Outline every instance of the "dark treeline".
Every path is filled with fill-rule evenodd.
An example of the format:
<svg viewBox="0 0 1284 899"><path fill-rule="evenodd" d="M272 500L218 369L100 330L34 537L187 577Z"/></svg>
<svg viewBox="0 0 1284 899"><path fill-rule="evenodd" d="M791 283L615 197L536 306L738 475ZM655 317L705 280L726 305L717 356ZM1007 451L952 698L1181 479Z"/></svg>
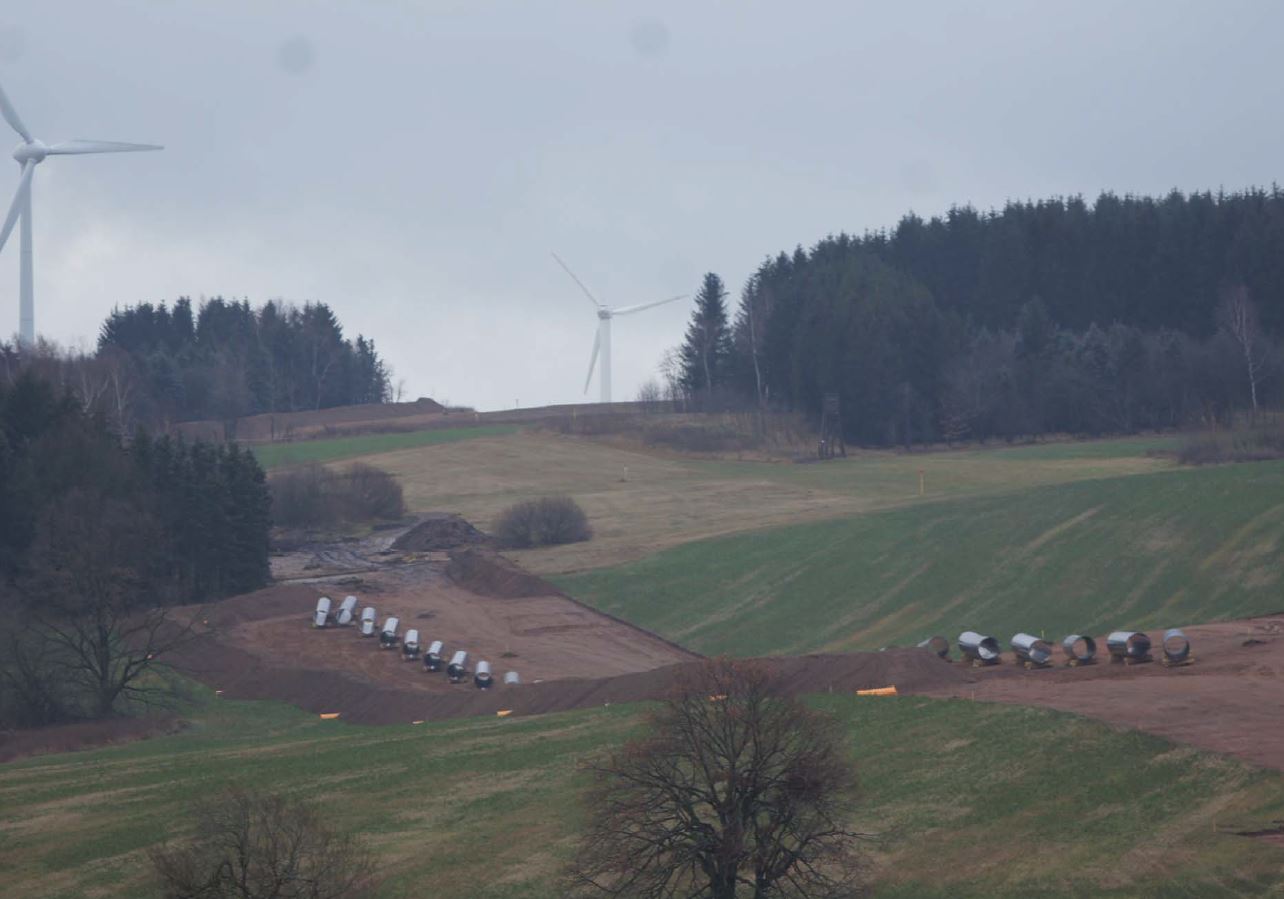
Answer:
<svg viewBox="0 0 1284 899"><path fill-rule="evenodd" d="M174 602L190 602L240 593L264 585L268 576L268 535L270 499L263 470L251 452L232 445L190 444L167 437L153 438L141 429L127 445L108 425L106 418L72 393L63 393L31 372L25 372L9 385L0 380L0 578L11 580L24 576L34 567L29 553L45 525L45 516L72 492L119 501L156 524L163 562L163 594Z"/></svg>
<svg viewBox="0 0 1284 899"><path fill-rule="evenodd" d="M267 583L270 500L263 472L253 455L232 445L188 444L139 432L129 443L122 440L101 410L26 369L11 382L0 380L0 720L39 724L70 717L110 714L124 697L135 694L140 675L173 638L174 630L164 611L170 606L245 592Z"/></svg>
<svg viewBox="0 0 1284 899"><path fill-rule="evenodd" d="M181 298L171 306L146 303L114 310L102 327L98 345L99 354L123 353L143 384L139 415L145 421L228 420L259 413L324 409L332 406L387 402L390 398L389 372L371 341L361 336L347 340L333 311L323 303L311 303L298 307L269 302L256 309L246 301L207 300L196 309L188 298Z"/></svg>
<svg viewBox="0 0 1284 899"><path fill-rule="evenodd" d="M1172 194L1162 200L1104 195L1091 206L1078 199L1015 203L985 215L966 207L927 222L910 215L893 232L833 237L765 261L744 287L735 320L727 330L731 348L720 379L712 386L703 375L704 348L723 346L706 326L720 319L707 297L721 287L707 278L681 354L681 385L691 400L726 404L746 400L818 414L824 392L839 393L847 438L872 445L997 437L1016 440L1048 433L1100 434L1182 426L1277 404L1281 399L1279 338L1284 329L1284 193L1274 190L1228 195Z"/></svg>

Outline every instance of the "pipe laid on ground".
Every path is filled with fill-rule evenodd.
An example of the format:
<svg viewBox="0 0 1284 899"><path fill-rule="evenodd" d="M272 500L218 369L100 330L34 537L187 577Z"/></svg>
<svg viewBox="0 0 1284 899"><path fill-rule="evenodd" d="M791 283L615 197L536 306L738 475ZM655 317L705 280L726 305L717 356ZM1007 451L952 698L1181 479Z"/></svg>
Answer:
<svg viewBox="0 0 1284 899"><path fill-rule="evenodd" d="M1128 659L1136 661L1143 660L1149 657L1151 643L1149 638L1146 634L1139 632L1116 631L1109 634L1107 638L1107 646L1112 658L1120 660Z"/></svg>
<svg viewBox="0 0 1284 899"><path fill-rule="evenodd" d="M1000 659L1001 650L998 641L991 636L983 635L969 630L960 634L957 641L959 649L965 657L987 665L996 664Z"/></svg>
<svg viewBox="0 0 1284 899"><path fill-rule="evenodd" d="M933 636L917 644L917 648L924 648L929 650L942 659L948 658L949 652L949 643L944 637L938 636Z"/></svg>
<svg viewBox="0 0 1284 899"><path fill-rule="evenodd" d="M1080 664L1085 664L1094 661L1097 649L1095 641L1090 635L1073 634L1065 637L1061 644L1064 652L1070 660Z"/></svg>
<svg viewBox="0 0 1284 899"><path fill-rule="evenodd" d="M1018 633L1012 637L1010 645L1018 659L1039 666L1047 665L1052 659L1052 646L1045 641L1028 633Z"/></svg>
<svg viewBox="0 0 1284 899"><path fill-rule="evenodd" d="M1190 655L1190 644L1188 639L1180 629L1174 628L1166 631L1163 637L1162 646L1166 661L1173 663L1179 663L1185 661Z"/></svg>

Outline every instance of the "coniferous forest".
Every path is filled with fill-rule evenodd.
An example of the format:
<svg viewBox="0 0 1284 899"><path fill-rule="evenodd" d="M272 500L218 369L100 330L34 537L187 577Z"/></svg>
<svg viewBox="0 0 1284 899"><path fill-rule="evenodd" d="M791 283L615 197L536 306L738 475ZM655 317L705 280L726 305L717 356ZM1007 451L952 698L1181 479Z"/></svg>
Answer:
<svg viewBox="0 0 1284 899"><path fill-rule="evenodd" d="M389 371L371 341L361 336L348 341L333 311L324 303L310 303L299 307L269 302L255 309L246 301L207 300L194 308L190 299L180 298L171 306L146 303L114 310L100 330L98 356L119 355L144 386L139 417L148 421L227 420L260 413L313 410L345 405L387 402L390 398Z"/></svg>
<svg viewBox="0 0 1284 899"><path fill-rule="evenodd" d="M218 446L151 437L141 430L127 443L80 394L64 390L28 368L11 383L0 382L0 726L42 724L83 717L102 717L120 711L128 701L151 701L157 686L146 677L154 659L188 639L193 615L170 615L173 606L239 594L262 586L269 581L268 542L271 500L262 470L252 453L233 444Z"/></svg>
<svg viewBox="0 0 1284 899"><path fill-rule="evenodd" d="M719 383L709 386L691 361L702 358L700 347L718 344L700 325L719 317L702 302L681 351L681 386L698 384L713 404L760 404L818 415L823 393L838 392L847 439L877 445L997 438L1023 439L1051 433L1091 435L1207 424L1278 406L1284 393L1284 191L1274 188L1233 194L1173 193L1161 199L1103 194L1092 205L1078 198L1022 202L984 213L965 206L928 221L910 214L891 231L837 236L766 259L745 285L728 334L731 351ZM686 388L690 402L701 404L701 392Z"/></svg>

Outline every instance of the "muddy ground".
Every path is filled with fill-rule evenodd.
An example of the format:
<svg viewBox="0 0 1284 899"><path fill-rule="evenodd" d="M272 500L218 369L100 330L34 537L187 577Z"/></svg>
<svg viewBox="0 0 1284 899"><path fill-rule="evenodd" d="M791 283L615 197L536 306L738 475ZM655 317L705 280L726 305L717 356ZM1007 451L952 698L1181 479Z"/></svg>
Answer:
<svg viewBox="0 0 1284 899"><path fill-rule="evenodd" d="M1244 620L1182 628L1191 642L1193 661L1188 665L1168 669L1157 661L1133 666L1104 662L1080 668L1057 667L1028 671L1013 664L1008 653L1005 664L985 669L962 668L966 681L929 688L926 694L1049 707L1093 717L1124 728L1134 728L1209 750L1230 754L1262 766L1284 771L1284 631L1284 614ZM1159 659L1161 632L1148 632ZM1100 655L1105 656L1105 638L1097 637Z"/></svg>

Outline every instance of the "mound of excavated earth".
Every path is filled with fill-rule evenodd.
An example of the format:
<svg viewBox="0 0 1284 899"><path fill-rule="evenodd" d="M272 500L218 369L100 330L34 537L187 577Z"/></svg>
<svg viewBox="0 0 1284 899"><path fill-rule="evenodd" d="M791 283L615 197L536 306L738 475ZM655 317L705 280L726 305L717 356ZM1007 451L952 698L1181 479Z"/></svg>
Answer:
<svg viewBox="0 0 1284 899"><path fill-rule="evenodd" d="M390 547L394 550L408 552L446 551L489 543L490 538L459 515L450 513L433 513L398 537Z"/></svg>
<svg viewBox="0 0 1284 899"><path fill-rule="evenodd" d="M475 547L451 552L446 572L450 579L464 589L482 596L505 599L511 599L559 594L557 588L490 549Z"/></svg>

